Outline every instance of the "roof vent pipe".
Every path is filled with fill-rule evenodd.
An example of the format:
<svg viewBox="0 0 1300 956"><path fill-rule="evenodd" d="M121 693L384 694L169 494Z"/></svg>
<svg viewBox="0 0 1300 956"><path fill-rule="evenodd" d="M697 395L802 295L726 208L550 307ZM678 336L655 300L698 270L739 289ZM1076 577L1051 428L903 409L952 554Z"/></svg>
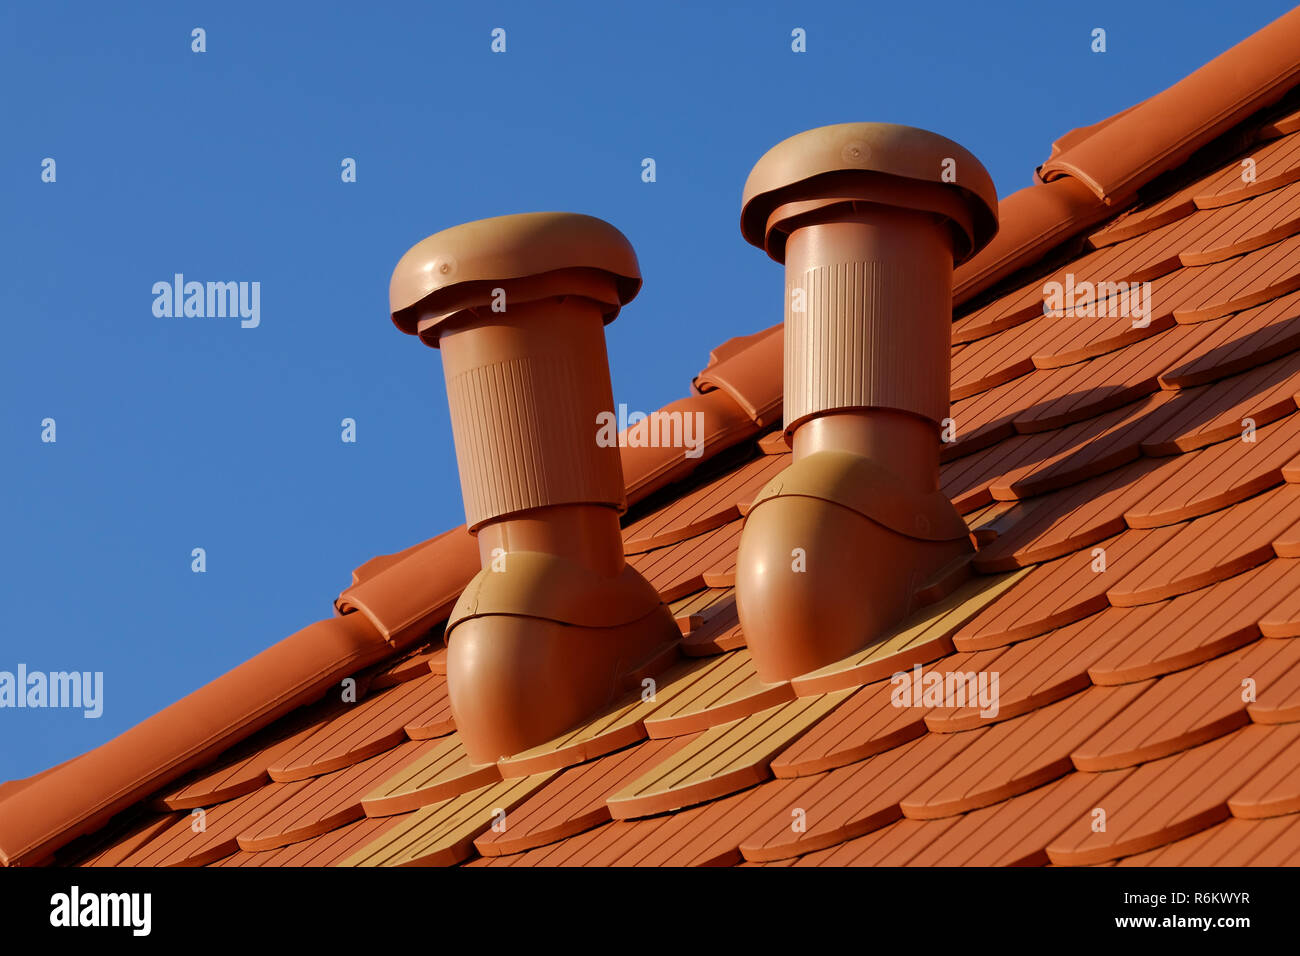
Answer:
<svg viewBox="0 0 1300 956"><path fill-rule="evenodd" d="M390 298L395 325L441 351L468 528L478 537L482 570L463 592L448 621L448 689L455 722L471 761L482 765L542 744L595 715L655 663L673 657L680 634L657 592L624 561L619 515L626 507L619 448L598 442L597 414L614 409L603 327L641 287L636 255L621 232L599 219L569 213L532 213L470 222L428 237L403 255L392 276Z"/></svg>
<svg viewBox="0 0 1300 956"><path fill-rule="evenodd" d="M931 132L890 124L861 123L815 128L780 143L761 158L746 181L741 226L746 239L786 266L784 426L794 453L792 463L759 494L748 515L739 546L736 588L739 619L761 679L772 684L827 665L870 644L914 609L915 595L931 576L971 548L965 523L939 488L940 430L949 414L952 271L991 240L997 229L997 195L986 169L962 147Z"/></svg>

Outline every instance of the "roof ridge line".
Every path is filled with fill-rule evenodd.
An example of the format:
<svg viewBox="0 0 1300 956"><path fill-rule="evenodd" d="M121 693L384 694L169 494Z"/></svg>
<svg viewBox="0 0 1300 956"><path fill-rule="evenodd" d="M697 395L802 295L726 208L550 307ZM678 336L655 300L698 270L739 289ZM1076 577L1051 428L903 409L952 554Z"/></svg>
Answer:
<svg viewBox="0 0 1300 956"><path fill-rule="evenodd" d="M140 799L323 693L337 681L392 654L393 649L361 615L347 615L310 624L104 744L35 777L0 801L0 864L10 866L40 863L73 839L99 827Z"/></svg>
<svg viewBox="0 0 1300 956"><path fill-rule="evenodd" d="M0 866L40 863L75 838L100 827L120 811L327 691L336 682L409 646L447 615L461 591L480 567L476 541L462 525L395 554L373 558L353 571L354 582L335 601L337 616L308 625L107 742L57 766L16 782L0 798ZM687 449L668 447L620 447L629 505L688 475L700 465L762 430L726 391L684 397L662 409L703 416L704 453L697 458L686 458Z"/></svg>
<svg viewBox="0 0 1300 956"><path fill-rule="evenodd" d="M999 211L1002 230L983 251L957 269L954 276L954 305L961 305L1028 264L1058 244L1072 238L1137 198L1139 189L1260 111L1279 102L1300 80L1300 11L1299 7L1278 18L1163 91L1101 122L1071 131L1055 141L1051 157L1036 170L1035 183L1001 200Z"/></svg>

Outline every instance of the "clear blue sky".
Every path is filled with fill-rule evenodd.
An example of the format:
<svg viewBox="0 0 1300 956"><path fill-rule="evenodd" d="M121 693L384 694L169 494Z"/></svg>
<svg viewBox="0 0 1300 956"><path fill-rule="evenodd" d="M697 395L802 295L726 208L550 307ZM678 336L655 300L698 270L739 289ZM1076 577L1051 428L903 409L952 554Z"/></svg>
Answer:
<svg viewBox="0 0 1300 956"><path fill-rule="evenodd" d="M387 316L388 275L402 252L425 235L464 221L521 211L572 210L605 218L628 234L642 262L644 291L608 330L615 400L648 412L684 395L712 345L780 321L781 270L739 237L739 193L752 163L772 144L807 127L862 119L929 127L962 143L988 166L1002 196L1025 186L1059 134L1101 119L1159 91L1289 9L1288 2L871 3L618 4L607 2L322 4L294 14L273 3L8 3L0 17L0 140L3 511L0 671L103 671L104 716L85 720L79 711L0 709L0 780L31 774L103 742L295 630L327 615L355 565L422 540L464 520L438 353L397 332ZM151 287L179 272L194 280L260 282L260 326L245 330L236 318L156 318ZM356 158L357 183L340 182L342 158ZM790 52L792 28L807 30L807 53ZM1107 53L1090 52L1092 28L1107 30ZM340 442L342 418L357 420L357 443ZM507 53L490 52L492 28L506 29ZM656 159L657 183L641 182L642 158ZM206 549L207 573L190 571L194 547ZM206 29L206 53L191 52L192 28ZM57 443L40 441L44 418L56 419ZM44 158L56 160L56 183L40 181Z"/></svg>

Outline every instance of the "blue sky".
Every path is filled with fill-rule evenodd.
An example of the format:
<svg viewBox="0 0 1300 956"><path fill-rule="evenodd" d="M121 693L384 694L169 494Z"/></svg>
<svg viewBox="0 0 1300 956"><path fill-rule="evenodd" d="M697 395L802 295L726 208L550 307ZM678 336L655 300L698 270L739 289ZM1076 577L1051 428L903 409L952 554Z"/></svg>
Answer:
<svg viewBox="0 0 1300 956"><path fill-rule="evenodd" d="M388 276L402 252L424 236L460 222L521 211L568 210L600 216L624 230L636 248L646 284L608 333L615 400L648 412L684 395L713 345L780 321L781 270L739 237L739 193L751 165L769 146L807 127L871 119L927 127L962 143L987 165L1002 196L1026 186L1056 137L1156 93L1288 10L1290 3L747 3L709 6L596 2L322 4L305 12L225 0L221 3L21 4L0 12L2 316L0 435L3 457L0 671L103 671L103 716L86 720L79 711L0 709L0 780L31 774L102 743L297 629L326 616L354 566L464 521L439 356L393 328L387 313ZM178 272L193 280L260 282L260 325L243 329L238 318L155 317L152 286ZM1090 52L1093 28L1107 30L1107 53ZM793 28L807 30L807 53L790 51ZM340 181L343 158L357 160L357 182ZM356 420L356 444L339 440L344 417ZM641 182L642 158L655 158L657 182ZM506 29L506 53L489 50L494 27ZM191 52L193 28L206 30L206 53ZM193 548L206 549L207 571L191 571ZM41 182L44 158L55 159L56 182ZM45 418L55 419L57 442L41 442Z"/></svg>

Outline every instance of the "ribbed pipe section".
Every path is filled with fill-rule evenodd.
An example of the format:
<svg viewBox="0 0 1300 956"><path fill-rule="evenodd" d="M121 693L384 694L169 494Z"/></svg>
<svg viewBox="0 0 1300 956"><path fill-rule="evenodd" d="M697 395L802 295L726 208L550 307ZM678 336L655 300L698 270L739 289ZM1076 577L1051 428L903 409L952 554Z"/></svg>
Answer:
<svg viewBox="0 0 1300 956"><path fill-rule="evenodd" d="M950 412L950 290L942 265L923 260L897 262L866 260L828 263L800 270L788 268L785 315L784 419L787 430L808 417L829 411L862 408L897 408L940 423Z"/></svg>
<svg viewBox="0 0 1300 956"><path fill-rule="evenodd" d="M610 384L592 369L578 367L572 356L555 353L532 357L520 357L467 369L447 382L452 425L467 520L471 528L491 519L532 508L571 503L607 503L618 507L624 500L617 448L608 449L597 446L597 412L611 408Z"/></svg>

